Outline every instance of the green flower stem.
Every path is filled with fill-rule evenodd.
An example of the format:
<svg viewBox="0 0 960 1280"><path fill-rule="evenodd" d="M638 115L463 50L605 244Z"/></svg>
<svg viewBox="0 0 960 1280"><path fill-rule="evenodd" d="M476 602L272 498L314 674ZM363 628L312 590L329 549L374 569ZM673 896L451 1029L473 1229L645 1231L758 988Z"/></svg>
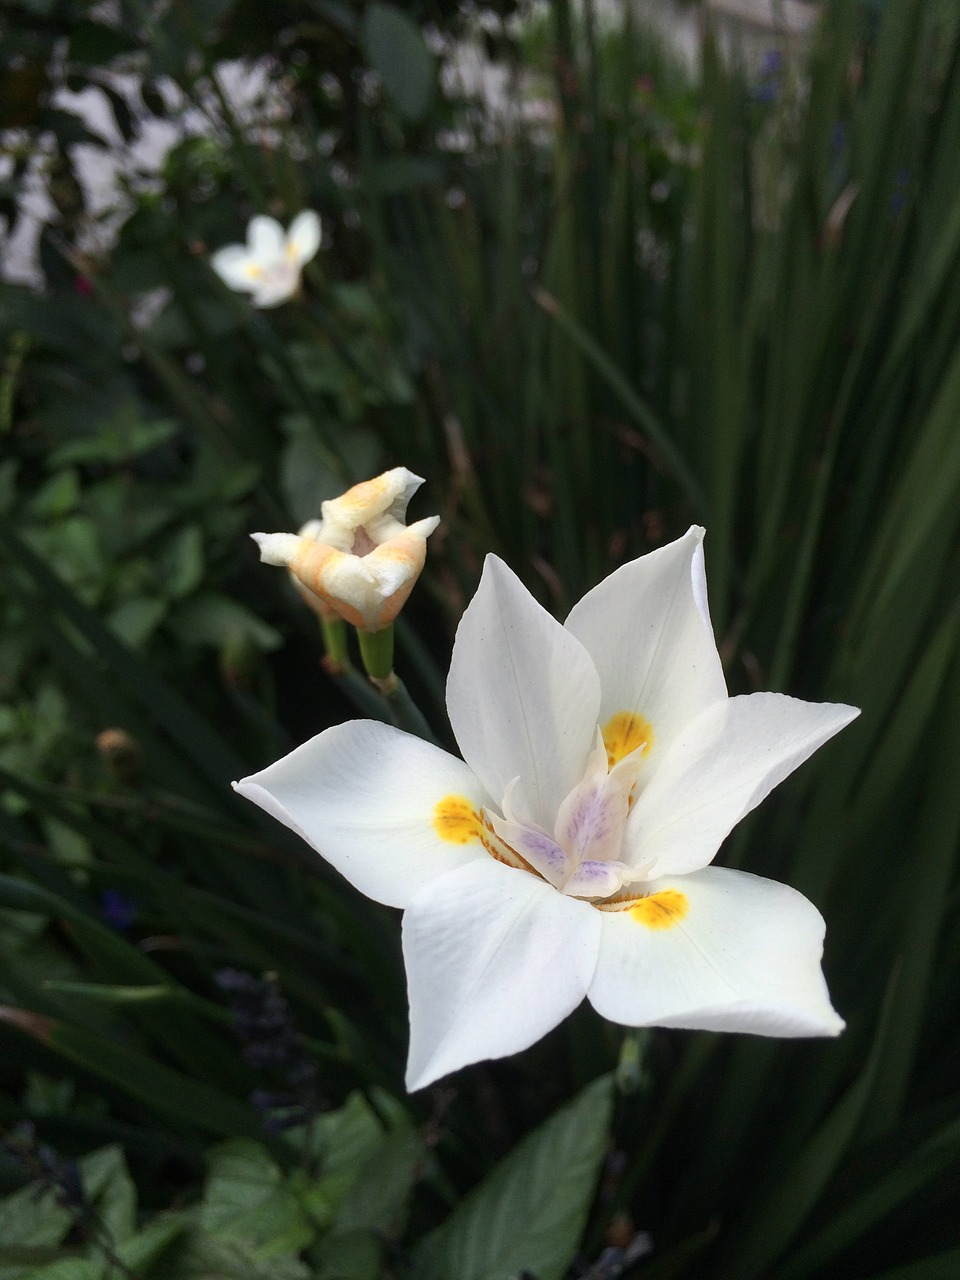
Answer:
<svg viewBox="0 0 960 1280"><path fill-rule="evenodd" d="M384 699L362 674L351 666L336 668L326 659L323 667L332 680L363 716L386 722L393 722L394 718Z"/></svg>
<svg viewBox="0 0 960 1280"><path fill-rule="evenodd" d="M624 1095L635 1093L643 1084L645 1055L650 1043L651 1033L649 1028L629 1028L625 1031L615 1077L618 1091Z"/></svg>
<svg viewBox="0 0 960 1280"><path fill-rule="evenodd" d="M320 620L326 657L325 666L332 675L336 671L343 671L350 668L351 664L349 655L346 625L343 619L335 615L333 616L321 616Z"/></svg>
<svg viewBox="0 0 960 1280"><path fill-rule="evenodd" d="M374 681L386 681L391 677L393 670L394 640L394 629L392 623L377 631L368 631L358 628L357 632L362 660L368 676Z"/></svg>
<svg viewBox="0 0 960 1280"><path fill-rule="evenodd" d="M435 745L439 745L425 717L413 700L406 687L394 671L388 677L382 679L371 676L371 682L381 695L389 713L391 721L399 728Z"/></svg>

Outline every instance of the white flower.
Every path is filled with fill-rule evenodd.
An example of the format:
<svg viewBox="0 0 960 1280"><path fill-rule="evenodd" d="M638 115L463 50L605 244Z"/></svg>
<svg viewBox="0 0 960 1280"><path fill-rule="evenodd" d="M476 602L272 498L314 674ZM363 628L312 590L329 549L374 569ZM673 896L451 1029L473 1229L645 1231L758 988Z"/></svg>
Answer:
<svg viewBox="0 0 960 1280"><path fill-rule="evenodd" d="M424 481L402 466L354 486L344 494L321 504L323 520L306 524L299 535L254 533L263 562L287 566L304 589L352 624L367 631L378 631L393 621L407 599L425 564L426 539L439 524L439 516L428 517L408 526L403 523L410 498Z"/></svg>
<svg viewBox="0 0 960 1280"><path fill-rule="evenodd" d="M260 214L249 222L246 245L234 244L226 246L212 255L211 265L227 286L233 290L251 293L254 306L264 308L276 306L298 293L302 267L315 256L321 244L321 230L319 218L315 212L306 210L295 216L287 233L275 219Z"/></svg>
<svg viewBox="0 0 960 1280"><path fill-rule="evenodd" d="M777 1036L836 1035L845 1025L832 1009L820 967L825 924L814 906L792 888L753 875L709 865L730 830L797 766L859 713L844 705L806 703L774 692L728 697L708 617L700 529L692 528L683 538L618 569L576 605L563 627L538 605L504 563L488 555L480 585L458 629L447 687L449 719L466 762L383 724L357 720L326 731L236 788L304 837L364 894L404 910L403 943L410 1002L411 1038L406 1084L415 1090L470 1062L513 1054L537 1041L587 997L601 1015L620 1024L738 1031Z"/></svg>

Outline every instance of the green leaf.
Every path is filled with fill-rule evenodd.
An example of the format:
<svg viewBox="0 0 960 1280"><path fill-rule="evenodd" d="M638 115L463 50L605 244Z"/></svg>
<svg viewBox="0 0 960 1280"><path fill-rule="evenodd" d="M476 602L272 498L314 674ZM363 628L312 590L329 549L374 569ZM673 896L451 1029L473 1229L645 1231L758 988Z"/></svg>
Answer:
<svg viewBox="0 0 960 1280"><path fill-rule="evenodd" d="M960 1248L953 1248L925 1259L892 1269L870 1277L869 1280L954 1280L960 1272Z"/></svg>
<svg viewBox="0 0 960 1280"><path fill-rule="evenodd" d="M208 1154L209 1172L201 1210L201 1225L214 1236L225 1241L241 1241L254 1259L259 1260L296 1252L311 1243L315 1235L315 1227L296 1196L292 1193L279 1168L260 1144L244 1139L220 1145Z"/></svg>
<svg viewBox="0 0 960 1280"><path fill-rule="evenodd" d="M749 1212L749 1219L730 1235L729 1260L719 1268L718 1275L724 1280L748 1280L768 1274L770 1265L779 1258L818 1202L849 1147L861 1123L890 1034L891 1013L897 994L899 973L895 970L888 983L885 1001L875 1032L869 1056L859 1073L781 1178L771 1178Z"/></svg>
<svg viewBox="0 0 960 1280"><path fill-rule="evenodd" d="M531 1134L493 1170L436 1231L427 1236L417 1252L415 1274L461 1280L506 1280L527 1269L541 1280L561 1280L573 1258L585 1224L607 1142L613 1103L613 1077L604 1075Z"/></svg>
<svg viewBox="0 0 960 1280"><path fill-rule="evenodd" d="M363 170L360 181L363 191L381 196L395 195L437 185L443 181L443 171L437 163L424 157L401 154L387 156L376 163L372 163Z"/></svg>
<svg viewBox="0 0 960 1280"><path fill-rule="evenodd" d="M66 1059L109 1082L173 1120L221 1137L253 1135L259 1132L259 1121L253 1110L217 1089L165 1066L145 1055L86 1029L25 1010L0 1005L0 1020L32 1036Z"/></svg>
<svg viewBox="0 0 960 1280"><path fill-rule="evenodd" d="M33 1183L0 1201L0 1280L32 1280L34 1276L79 1278L87 1275L88 1264L77 1259L52 1261L49 1265L26 1268L32 1252L34 1264L41 1261L38 1251L61 1245L75 1223L75 1215L57 1202L52 1192ZM83 1157L78 1164L85 1193L111 1240L116 1244L131 1237L135 1225L136 1194L121 1147L109 1146ZM89 1274L99 1277L102 1271L95 1267ZM6 1245L16 1246L8 1252ZM63 1270L72 1265L76 1270Z"/></svg>
<svg viewBox="0 0 960 1280"><path fill-rule="evenodd" d="M821 1274L835 1255L850 1247L903 1206L916 1199L941 1174L956 1167L960 1150L960 1120L955 1119L935 1132L923 1143L912 1142L904 1154L885 1159L882 1143L870 1163L874 1175L869 1185L858 1194L853 1190L820 1232L806 1238L777 1273L777 1280L799 1280L803 1277ZM852 1183L848 1175L844 1180L845 1187Z"/></svg>
<svg viewBox="0 0 960 1280"><path fill-rule="evenodd" d="M344 478L329 465L329 455L309 418L302 413L286 415L282 425L289 442L281 450L280 477L284 499L297 527L309 520L320 518L322 501L339 496L344 490ZM375 473L382 454L382 445L374 433L362 428L355 428L341 439L341 452L352 476L359 479Z"/></svg>
<svg viewBox="0 0 960 1280"><path fill-rule="evenodd" d="M318 1257L316 1264L315 1280L379 1280L383 1276L381 1250L379 1243L369 1232L358 1231L326 1238L317 1251Z"/></svg>
<svg viewBox="0 0 960 1280"><path fill-rule="evenodd" d="M148 1280L312 1280L312 1274L304 1264L293 1257L273 1257L263 1262L251 1258L243 1245L214 1239L201 1230L191 1230L174 1242L150 1268Z"/></svg>
<svg viewBox="0 0 960 1280"><path fill-rule="evenodd" d="M117 1245L115 1252L122 1262L136 1274L153 1275L152 1270L147 1271L187 1229L191 1223L191 1216L186 1213L170 1213L154 1218L144 1228Z"/></svg>
<svg viewBox="0 0 960 1280"><path fill-rule="evenodd" d="M105 1273L103 1263L75 1257L62 1259L24 1274L21 1280L105 1280Z"/></svg>
<svg viewBox="0 0 960 1280"><path fill-rule="evenodd" d="M420 29L414 20L392 4L374 3L366 9L363 21L363 46L368 63L379 75L385 91L403 117L413 122L421 121L429 109L433 97L435 74L434 60L427 47Z"/></svg>
<svg viewBox="0 0 960 1280"><path fill-rule="evenodd" d="M98 1217L113 1242L118 1243L126 1240L133 1234L136 1223L137 1196L135 1187L127 1167L123 1151L119 1146L111 1145L84 1157L80 1162L83 1184L88 1197L95 1205Z"/></svg>
<svg viewBox="0 0 960 1280"><path fill-rule="evenodd" d="M157 570L160 577L160 587L167 596L177 598L186 596L198 587L204 576L203 540L201 530L195 525L187 525L177 531L164 547L158 559Z"/></svg>
<svg viewBox="0 0 960 1280"><path fill-rule="evenodd" d="M270 652L284 643L281 634L236 601L214 592L205 592L178 605L170 616L170 624L182 642L190 646L211 646L218 649L236 636L247 638L259 649Z"/></svg>
<svg viewBox="0 0 960 1280"><path fill-rule="evenodd" d="M163 620L168 608L168 601L161 599L138 598L126 601L110 613L109 624L114 633L127 645L133 649L138 649L146 642Z"/></svg>
<svg viewBox="0 0 960 1280"><path fill-rule="evenodd" d="M176 422L167 420L139 422L135 407L126 403L110 420L103 422L97 434L66 442L53 452L50 459L51 465L61 466L67 463L122 463L165 444L179 432L180 428Z"/></svg>
<svg viewBox="0 0 960 1280"><path fill-rule="evenodd" d="M361 1230L372 1232L386 1232L394 1225L411 1191L423 1154L423 1141L413 1128L406 1124L387 1136L381 1145L360 1170L356 1180L349 1189L334 1222L334 1229L338 1234Z"/></svg>
<svg viewBox="0 0 960 1280"><path fill-rule="evenodd" d="M329 1202L335 1207L339 1207L352 1184L368 1160L374 1159L379 1151L383 1140L382 1125L363 1095L355 1092L350 1095L342 1107L319 1117L312 1131L311 1143L319 1148L324 1176L323 1183Z"/></svg>
<svg viewBox="0 0 960 1280"><path fill-rule="evenodd" d="M47 1190L41 1190L35 1185L29 1185L0 1201L0 1242L15 1243L20 1247L58 1246L74 1223L73 1215L58 1204L53 1194ZM0 1276L4 1276L4 1255L0 1250Z"/></svg>

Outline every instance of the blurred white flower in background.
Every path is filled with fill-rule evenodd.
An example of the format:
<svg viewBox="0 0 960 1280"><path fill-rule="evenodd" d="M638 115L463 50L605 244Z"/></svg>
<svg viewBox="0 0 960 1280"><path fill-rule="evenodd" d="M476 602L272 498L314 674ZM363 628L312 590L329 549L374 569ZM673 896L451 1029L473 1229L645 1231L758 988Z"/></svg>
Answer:
<svg viewBox="0 0 960 1280"><path fill-rule="evenodd" d="M273 217L262 215L254 217L249 224L246 245L230 244L212 255L211 265L226 285L233 290L250 293L253 306L264 308L276 306L294 296L299 291L302 268L316 255L321 243L321 227L318 215L309 209L295 216L287 232Z"/></svg>

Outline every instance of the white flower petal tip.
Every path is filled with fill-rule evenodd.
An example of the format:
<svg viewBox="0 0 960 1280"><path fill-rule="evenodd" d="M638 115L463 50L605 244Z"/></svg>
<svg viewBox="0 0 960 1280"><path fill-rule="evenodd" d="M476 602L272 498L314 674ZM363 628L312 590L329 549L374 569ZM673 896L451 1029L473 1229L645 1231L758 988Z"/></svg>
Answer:
<svg viewBox="0 0 960 1280"><path fill-rule="evenodd" d="M275 219L262 215L254 217L248 226L247 243L226 246L211 255L211 266L229 289L250 294L253 305L262 308L275 307L299 293L301 270L316 254L321 244L321 227L319 217L312 211L306 210L295 216L287 234Z"/></svg>
<svg viewBox="0 0 960 1280"><path fill-rule="evenodd" d="M403 946L411 1008L411 1044L406 1076L408 1090L418 1090L472 1062L511 1055L535 1043L581 1003L595 968L600 944L600 913L561 895L537 878L501 865L487 856L436 879L418 893L403 918Z"/></svg>
<svg viewBox="0 0 960 1280"><path fill-rule="evenodd" d="M809 901L790 887L754 875L710 866L699 872L646 883L645 895L618 911L605 911L601 954L587 998L602 1016L625 1025L732 1031L787 1038L837 1036L845 1026L831 1005L821 968L825 924L821 915Z"/></svg>
<svg viewBox="0 0 960 1280"><path fill-rule="evenodd" d="M301 540L300 536L282 533L269 534L265 533L252 533L251 537L258 545L260 552L261 562L277 566L286 565L296 556Z"/></svg>
<svg viewBox="0 0 960 1280"><path fill-rule="evenodd" d="M343 495L322 503L323 520L310 522L299 535L283 533L251 535L260 547L262 562L288 567L311 607L335 612L351 624L370 632L388 627L403 607L426 562L426 540L439 524L439 516L426 517L408 526L402 523L410 497L424 481L401 466L354 486Z"/></svg>
<svg viewBox="0 0 960 1280"><path fill-rule="evenodd" d="M465 764L442 750L378 721L351 721L326 730L265 769L233 784L233 788L304 838L354 886L379 903L407 907L417 891L432 880L474 860L491 861L481 845L476 816L490 800Z"/></svg>
<svg viewBox="0 0 960 1280"><path fill-rule="evenodd" d="M773 692L729 697L709 619L701 528L694 526L682 537L618 569L583 598L563 626L538 604L503 561L488 555L478 589L458 627L447 686L447 707L463 761L372 721L331 729L237 788L309 841L364 894L406 910L402 934L412 1023L406 1086L413 1091L471 1063L520 1052L548 1032L586 997L601 1015L623 1025L722 1030L781 1037L838 1035L844 1024L831 1005L821 966L825 925L815 906L786 885L710 865L730 830L780 782L858 714L856 707L805 702ZM422 480L397 467L323 504L323 520L295 535L255 535L264 559L288 565L302 585L359 625L381 620L410 589L437 517L404 525L407 504Z"/></svg>

